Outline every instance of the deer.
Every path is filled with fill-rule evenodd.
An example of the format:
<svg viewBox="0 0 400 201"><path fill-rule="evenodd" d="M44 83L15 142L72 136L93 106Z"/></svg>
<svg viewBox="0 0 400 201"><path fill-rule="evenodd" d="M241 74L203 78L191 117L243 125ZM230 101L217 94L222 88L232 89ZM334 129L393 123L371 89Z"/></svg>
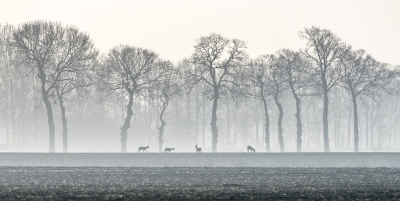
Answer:
<svg viewBox="0 0 400 201"><path fill-rule="evenodd" d="M202 148L201 148L196 145L196 147L195 145L197 153L202 153Z"/></svg>
<svg viewBox="0 0 400 201"><path fill-rule="evenodd" d="M142 149L144 153L145 150L147 153L147 150L145 149L149 148L148 144L147 147L139 147L139 150L136 152L140 152Z"/></svg>
<svg viewBox="0 0 400 201"><path fill-rule="evenodd" d="M165 151L163 152L167 153L167 152L171 153L172 150L175 150L174 147L172 148L165 148Z"/></svg>
<svg viewBox="0 0 400 201"><path fill-rule="evenodd" d="M255 152L255 149L251 146L247 146L247 152L251 151L249 152Z"/></svg>

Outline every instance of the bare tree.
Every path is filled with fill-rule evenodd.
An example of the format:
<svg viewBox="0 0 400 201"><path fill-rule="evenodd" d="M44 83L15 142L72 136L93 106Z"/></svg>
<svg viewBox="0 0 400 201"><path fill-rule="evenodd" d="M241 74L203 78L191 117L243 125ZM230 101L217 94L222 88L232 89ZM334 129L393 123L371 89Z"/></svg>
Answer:
<svg viewBox="0 0 400 201"><path fill-rule="evenodd" d="M251 60L248 65L249 69L249 71L248 71L250 79L249 79L252 84L257 90L255 90L256 94L254 94L254 96L261 99L263 105L264 111L265 125L264 130L265 128L265 140L266 148L267 152L270 152L270 131L269 127L270 127L269 115L268 111L267 98L268 94L266 88L270 87L268 86L270 78L269 69L269 62L268 57L267 55L263 55L258 58L254 60Z"/></svg>
<svg viewBox="0 0 400 201"><path fill-rule="evenodd" d="M49 131L49 152L55 152L55 128L53 116L52 106L49 99L52 94L52 90L59 82L64 80L64 74L74 71L79 66L97 56L97 51L94 51L93 44L87 35L79 32L77 28L73 27L62 27L59 23L40 21L26 23L19 27L18 28L13 35L14 39L13 43L26 57L32 65L32 71L37 69L37 75L41 83L41 88L42 98L46 107L48 119Z"/></svg>
<svg viewBox="0 0 400 201"><path fill-rule="evenodd" d="M300 32L300 37L307 41L306 47L302 53L313 64L309 70L310 77L319 89L322 90L324 102L323 117L324 152L329 152L330 150L329 146L328 125L328 93L333 86L337 85L340 75L340 68L337 64L340 56L348 50L348 47L333 33L329 30L325 29L321 29L315 26Z"/></svg>
<svg viewBox="0 0 400 201"><path fill-rule="evenodd" d="M160 64L162 68L165 68L170 71L161 81L155 83L155 88L157 96L157 98L161 101L161 105L159 109L159 119L161 123L162 124L158 127L159 133L158 139L159 143L159 152L162 152L163 137L164 133L164 129L166 125L166 120L164 119L164 115L167 108L169 104L169 102L172 96L180 92L180 85L183 83L179 83L180 79L179 75L177 70L172 68L172 64L169 62L162 62L164 63Z"/></svg>
<svg viewBox="0 0 400 201"><path fill-rule="evenodd" d="M63 152L66 153L68 152L68 131L67 122L66 111L65 102L68 97L68 93L69 94L73 91L79 88L89 87L91 83L84 79L78 77L80 77L85 72L78 72L81 70L77 70L77 72L71 73L67 75L63 76L63 78L61 82L59 82L55 85L56 97L58 101L60 108L62 124L63 147Z"/></svg>
<svg viewBox="0 0 400 201"><path fill-rule="evenodd" d="M20 70L22 62L22 59L16 48L9 43L12 39L12 34L16 29L11 25L5 24L7 25L0 25L0 86L2 96L1 113L3 113L3 122L6 129L7 137L7 143L9 143L11 139L9 131L10 130L9 125L11 123L12 138L12 142L16 144L16 138L17 134L16 129L17 109L24 106L17 103L19 102L18 95L18 91L20 91L19 82L21 82L21 77L23 77L22 71Z"/></svg>
<svg viewBox="0 0 400 201"><path fill-rule="evenodd" d="M149 50L123 45L114 47L108 54L104 62L99 77L103 83L107 85L112 92L119 92L123 91L127 93L128 98L127 111L126 117L121 128L121 152L126 152L127 132L130 126L130 122L133 114L132 108L134 95L139 93L142 90L152 86L151 84L161 79L169 72L168 68L162 68L162 63L157 54Z"/></svg>
<svg viewBox="0 0 400 201"><path fill-rule="evenodd" d="M60 59L64 57L66 58L64 63L60 65L61 67L57 69L64 71L58 78L58 81L53 81L57 84L54 85L62 117L62 125L63 147L63 152L66 153L68 148L68 136L67 138L68 130L67 125L66 110L64 102L67 94L74 90L78 88L86 87L90 84L82 77L88 75L87 71L91 70L92 66L96 59L98 54L97 50L95 50L94 45L87 34L81 33L77 28L73 27L68 27L65 31L66 37L63 38L65 44L62 51L58 56Z"/></svg>
<svg viewBox="0 0 400 201"><path fill-rule="evenodd" d="M341 57L340 61L343 71L341 78L341 86L347 90L351 95L353 105L354 125L354 153L359 151L359 125L357 106L357 97L362 94L367 95L372 95L377 88L385 87L391 79L395 77L395 73L387 68L387 64L380 63L373 59L370 55L366 54L364 50L359 50L355 51L350 51L346 54Z"/></svg>
<svg viewBox="0 0 400 201"><path fill-rule="evenodd" d="M286 79L285 81L289 86L296 103L296 113L295 115L297 123L297 152L301 152L302 144L302 128L300 98L300 90L304 88L306 78L303 70L307 65L305 61L301 57L299 52L292 51L288 49L281 49L278 53L277 66L283 70L285 74L284 78Z"/></svg>
<svg viewBox="0 0 400 201"><path fill-rule="evenodd" d="M283 108L280 99L283 93L287 88L285 85L286 79L285 69L281 67L278 63L278 58L274 55L268 55L267 57L270 74L269 86L272 86L269 88L270 92L268 92L272 95L275 102L277 106L279 111L278 120L278 137L280 148L280 152L284 152L283 130L282 124L283 118Z"/></svg>
<svg viewBox="0 0 400 201"><path fill-rule="evenodd" d="M191 61L194 64L195 68L191 76L195 77L196 83L199 81L203 81L209 85L213 90L213 95L212 99L213 101L211 122L212 140L212 153L217 151L218 136L217 121L217 111L218 101L220 97L220 92L221 88L228 88L227 84L234 84L235 70L240 67L242 63L247 57L245 50L246 50L246 43L243 41L235 39L230 40L225 38L218 34L213 33L208 36L197 38L197 43L194 48L194 53L192 54Z"/></svg>

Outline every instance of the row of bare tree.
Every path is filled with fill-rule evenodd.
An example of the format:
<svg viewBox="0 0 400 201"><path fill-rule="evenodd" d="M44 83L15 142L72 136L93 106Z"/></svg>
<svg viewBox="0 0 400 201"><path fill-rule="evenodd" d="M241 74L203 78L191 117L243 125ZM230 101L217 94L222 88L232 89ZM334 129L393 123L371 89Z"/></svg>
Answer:
<svg viewBox="0 0 400 201"><path fill-rule="evenodd" d="M273 54L262 55L252 60L247 54L246 42L236 39L228 39L215 33L197 38L192 55L175 65L171 62L163 59L156 53L150 50L127 45L118 45L103 55L99 54L89 36L73 26L64 26L58 23L42 21L34 21L15 27L8 25L1 26L0 51L0 73L3 125L6 131L7 142L11 141L9 133L10 125L13 135L12 142L16 142L16 121L20 122L21 129L19 139L25 139L25 143L31 139L38 139L38 122L36 114L41 105L45 107L47 118L49 152L55 152L55 124L53 108L56 104L61 116L63 151L68 152L68 128L67 121L68 113L66 104L75 110L80 118L93 110L94 105L99 108L102 117L109 116L109 121L113 121L112 112L119 119L121 152L127 152L128 133L132 122L137 122L141 117L146 118L150 129L154 124L158 130L158 151L162 151L167 121L175 119L175 127L178 126L178 109L186 108L189 127L192 121L195 126L193 141L197 143L201 129L203 148L205 144L205 123L209 118L211 127L211 152L217 152L217 148L221 123L217 121L224 103L226 114L226 130L222 140L231 142L230 135L232 128L234 135L233 143L236 147L237 133L237 113L244 102L246 114L248 116L248 105L254 106L254 121L257 145L259 137L259 122L264 122L263 137L263 145L269 153L271 149L271 108L276 110L279 151L284 152L284 127L284 109L288 101L294 103L295 108L292 113L295 117L296 133L296 150L300 152L304 143L302 106L307 106L307 127L310 127L309 114L310 106L316 107L315 101L322 98L323 147L325 152L330 152L328 120L331 97L340 102L342 93L349 94L344 100L351 102L352 111L348 110L348 125L347 146L350 147L350 120L353 119L353 147L355 152L359 151L360 140L358 102L362 101L365 107L365 132L366 146L373 141L373 128L369 136L369 106L383 97L397 95L397 70L388 64L379 62L363 50L354 50L331 31L315 27L307 28L300 32L300 37L306 41L306 47L298 51L282 49ZM335 114L335 146L340 142L339 126L336 121L340 121L341 112ZM172 108L171 101L175 104L175 116L171 113L166 117L168 108ZM395 127L398 114L390 118L390 126ZM179 99L187 99L186 105L178 105ZM242 139L247 144L247 126ZM29 114L30 110L35 120L28 122ZM307 146L311 139L307 128ZM142 114L142 107L147 107L147 114ZM152 121L152 116L157 116L158 121ZM29 131L33 129L33 135L28 136ZM189 129L187 135L193 135ZM234 116L233 127L231 121ZM189 120L194 116L195 120Z"/></svg>

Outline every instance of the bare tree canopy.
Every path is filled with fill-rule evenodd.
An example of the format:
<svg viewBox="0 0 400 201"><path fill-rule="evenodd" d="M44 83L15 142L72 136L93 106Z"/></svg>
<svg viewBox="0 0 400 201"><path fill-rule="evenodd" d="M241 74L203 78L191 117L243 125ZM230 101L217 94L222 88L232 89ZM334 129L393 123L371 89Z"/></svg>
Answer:
<svg viewBox="0 0 400 201"><path fill-rule="evenodd" d="M235 39L230 40L225 38L218 34L213 33L208 36L198 38L191 59L192 63L196 65L192 75L196 81L203 81L209 85L213 90L213 100L211 124L212 136L212 151L217 152L218 135L217 122L217 107L221 88L229 89L227 84L235 84L234 79L237 75L236 72L245 60L247 58L246 49L246 43L243 41Z"/></svg>
<svg viewBox="0 0 400 201"><path fill-rule="evenodd" d="M339 65L337 65L339 58L349 49L335 34L328 30L313 26L313 27L300 32L300 37L307 41L306 48L301 52L313 65L308 70L310 77L316 86L316 88L322 91L324 98L323 123L324 131L324 152L330 152L329 144L328 125L328 93L330 89L338 83L341 69Z"/></svg>
<svg viewBox="0 0 400 201"><path fill-rule="evenodd" d="M300 100L301 92L305 87L307 83L307 75L304 73L306 68L308 67L308 64L301 56L300 52L296 52L288 49L282 49L278 51L277 66L282 69L285 76L283 76L291 91L296 103L296 115L295 113L297 124L297 151L301 153L302 139L302 126L301 117Z"/></svg>
<svg viewBox="0 0 400 201"><path fill-rule="evenodd" d="M265 126L264 124L265 134L265 139L266 148L267 152L270 152L270 128L269 130L270 125L269 114L267 102L267 98L270 94L268 90L269 90L270 86L269 86L271 78L269 66L271 63L271 57L267 55L262 55L255 59L248 61L248 69L247 71L249 83L250 81L250 86L254 86L256 89L254 96L261 99L263 105L264 111L264 118Z"/></svg>
<svg viewBox="0 0 400 201"><path fill-rule="evenodd" d="M35 21L26 23L20 26L14 34L13 44L25 55L32 67L32 71L36 70L39 79L41 83L41 88L42 98L46 107L48 119L49 131L49 152L55 152L55 130L52 107L49 98L55 86L60 82L66 80L65 74L78 71L94 61L98 54L94 47L94 45L87 34L81 33L76 27L64 27L59 23L40 21Z"/></svg>
<svg viewBox="0 0 400 201"><path fill-rule="evenodd" d="M173 68L173 65L169 62L163 62L160 66L166 70L171 71L163 77L163 79L155 83L153 88L156 92L156 97L161 103L159 107L159 118L161 125L157 128L159 131L159 135L158 139L159 143L159 152L162 152L162 145L164 141L163 139L164 129L167 123L166 122L164 115L172 97L180 92L184 83L182 83L182 74L178 70Z"/></svg>
<svg viewBox="0 0 400 201"><path fill-rule="evenodd" d="M151 87L151 84L160 80L170 72L169 68L163 68L165 63L162 61L156 53L149 50L135 47L121 45L112 49L108 54L105 60L99 75L100 80L111 89L110 90L117 93L127 92L128 96L127 113L122 127L121 128L121 152L126 152L127 133L133 113L132 107L134 94L138 93L142 90Z"/></svg>
<svg viewBox="0 0 400 201"><path fill-rule="evenodd" d="M396 76L395 72L388 69L386 64L380 63L378 62L363 50L359 50L355 51L349 51L340 58L340 64L343 71L340 78L341 82L341 86L347 90L350 94L352 99L353 104L354 126L354 151L357 152L359 151L359 136L357 100L357 97L362 94L367 95L374 95L377 89L381 89L382 86L387 86L390 82Z"/></svg>
<svg viewBox="0 0 400 201"><path fill-rule="evenodd" d="M55 152L115 151L128 152L139 147L149 147L148 152L161 151L166 147L176 147L177 151L194 151L196 143L205 152L241 152L248 146L269 152L301 151L362 151L366 149L391 149L399 147L400 112L398 66L378 61L364 50L354 50L330 30L313 26L302 30L299 34L304 43L302 50L279 49L275 52L267 52L251 59L247 54L247 43L241 40L228 38L216 33L198 37L193 43L193 51L176 63L165 60L152 50L128 45L118 45L100 56L91 37L76 27L48 21L33 21L16 26L0 24L0 142L12 147L35 145L44 151Z"/></svg>

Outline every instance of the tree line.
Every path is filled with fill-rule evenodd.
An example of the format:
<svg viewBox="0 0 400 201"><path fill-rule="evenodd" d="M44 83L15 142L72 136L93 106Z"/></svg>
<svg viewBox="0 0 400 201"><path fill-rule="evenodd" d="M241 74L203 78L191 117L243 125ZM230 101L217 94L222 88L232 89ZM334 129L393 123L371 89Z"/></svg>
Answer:
<svg viewBox="0 0 400 201"><path fill-rule="evenodd" d="M162 151L164 141L167 137L171 143L180 143L188 147L201 143L204 148L211 140L211 152L217 152L219 145L228 148L253 144L269 153L273 144L282 153L289 147L300 153L305 145L308 149L322 147L325 152L331 151L331 145L335 148L350 148L357 153L361 148L396 148L398 141L396 137L398 117L398 71L395 66L378 61L364 50L357 50L344 42L330 30L313 26L300 31L299 35L306 45L300 50L281 49L255 58L248 57L246 41L226 38L220 34L214 33L196 38L192 54L175 63L162 58L155 51L129 45L117 45L105 54L100 54L90 36L76 27L48 21L33 21L16 26L0 24L0 42L1 124L4 141L8 143L39 143L48 142L50 152L56 152L56 121L60 121L63 152L68 152L69 130L68 119L74 119L74 126L96 133L109 132L116 138L119 129L120 152L127 152L128 134L136 136L136 141L158 144L158 151ZM81 140L85 140L85 133L75 129ZM92 133L90 139L97 138Z"/></svg>

